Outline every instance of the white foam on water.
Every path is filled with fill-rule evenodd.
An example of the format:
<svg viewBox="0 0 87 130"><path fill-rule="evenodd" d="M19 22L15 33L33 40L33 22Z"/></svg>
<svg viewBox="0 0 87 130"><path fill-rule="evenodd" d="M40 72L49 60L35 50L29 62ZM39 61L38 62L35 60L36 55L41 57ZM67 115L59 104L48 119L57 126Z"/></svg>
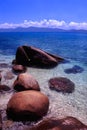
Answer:
<svg viewBox="0 0 87 130"><path fill-rule="evenodd" d="M3 63L7 63L7 64L11 63L15 56L13 55L4 55L0 54L0 64Z"/></svg>
<svg viewBox="0 0 87 130"><path fill-rule="evenodd" d="M7 108L7 104L10 99L12 95L12 93L3 93L5 94L1 94L0 97L0 110L6 109Z"/></svg>

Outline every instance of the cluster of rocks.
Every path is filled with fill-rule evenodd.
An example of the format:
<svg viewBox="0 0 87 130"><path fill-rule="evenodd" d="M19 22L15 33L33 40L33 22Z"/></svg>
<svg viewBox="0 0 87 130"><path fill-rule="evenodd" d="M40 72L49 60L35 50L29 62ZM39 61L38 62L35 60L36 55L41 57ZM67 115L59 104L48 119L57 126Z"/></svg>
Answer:
<svg viewBox="0 0 87 130"><path fill-rule="evenodd" d="M45 115L47 114L49 107L49 99L46 95L41 92L40 91L40 87L38 81L31 75L27 73L26 72L27 69L26 66L30 66L45 67L52 67L56 65L61 61L64 60L64 59L48 53L41 50L33 47L22 46L18 48L16 54L16 61L15 59L12 63L12 70L18 75L13 84L13 88L15 91L13 95L10 99L7 104L6 115L7 113L7 117L10 121L10 119L14 121L36 121L40 119ZM68 118L60 119L52 119L52 118L44 120L33 127L24 129L25 130L87 130L87 126L86 126L75 118L71 117L66 117ZM67 93L71 93L74 91L75 87L75 85L71 80L64 77L54 77L48 81L49 87L50 88L55 90L59 92ZM8 86L4 85L0 85L0 90L9 91L10 88ZM11 73L7 73L7 75L3 78L8 79L12 79L12 77ZM2 130L2 119L0 114L0 130ZM0 76L0 82L2 78L2 77L1 73Z"/></svg>
<svg viewBox="0 0 87 130"><path fill-rule="evenodd" d="M7 105L7 112L8 118L12 118L14 120L36 120L42 117L47 113L49 106L49 101L48 97L44 94L40 92L40 88L38 83L35 78L30 75L31 74L24 73L22 73L18 75L16 80L15 80L13 84L13 88L15 89L17 93L15 93L9 101ZM17 92L20 91L22 92Z"/></svg>
<svg viewBox="0 0 87 130"><path fill-rule="evenodd" d="M10 119L14 121L35 121L41 118L45 115L47 114L49 107L49 100L47 96L41 92L40 93L40 88L39 84L34 77L29 74L25 72L26 73L19 73L19 72L18 70L18 75L13 84L13 88L15 91L13 95L7 104L6 115L7 113L7 117L10 121ZM5 91L9 91L10 88L8 86L4 85L0 85L0 92L1 90ZM0 130L2 130L2 119L0 119L1 121L0 126ZM0 75L0 80L2 80L2 75ZM8 77L7 76L5 77L4 78ZM11 79L11 78L8 79L12 80ZM9 77L9 74L8 76ZM19 92L20 91L22 92Z"/></svg>

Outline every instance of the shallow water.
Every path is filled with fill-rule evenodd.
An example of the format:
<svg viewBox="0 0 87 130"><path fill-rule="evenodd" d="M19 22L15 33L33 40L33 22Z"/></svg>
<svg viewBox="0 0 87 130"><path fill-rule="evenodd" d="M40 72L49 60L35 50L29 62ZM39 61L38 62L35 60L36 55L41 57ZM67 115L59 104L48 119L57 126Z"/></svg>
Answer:
<svg viewBox="0 0 87 130"><path fill-rule="evenodd" d="M48 113L44 118L49 117L55 117L60 118L68 116L72 116L77 118L81 121L87 125L87 79L86 81L87 73L87 68L84 68L84 71L82 73L72 74L66 74L64 71L64 69L71 67L74 65L80 65L82 67L79 63L77 63L73 62L73 63L60 64L56 67L52 69L44 69L28 68L27 72L25 73L28 73L32 75L36 78L39 83L41 90L41 92L45 93L49 98L50 102L50 105ZM75 83L75 91L73 93L69 94L64 94L60 92L58 92L54 90L50 90L48 83L48 80L54 77L66 77L70 79L71 81ZM6 109L6 106L13 93L5 93L0 95L0 108L2 109ZM2 74L3 78L2 79L1 84L5 84L12 88L12 85L17 76L18 75L14 75L15 77L11 80L6 80L5 81L4 76L8 70L11 71L11 68L2 68Z"/></svg>
<svg viewBox="0 0 87 130"><path fill-rule="evenodd" d="M57 49L55 46L54 49L52 43L50 48L49 45L51 40L50 37L54 39L53 40L52 42L53 42L55 38L53 34L53 37L50 36L50 34L46 35L40 34L40 37L35 34L31 34L30 37L31 38L30 41L32 44L30 45L33 45L35 41L36 42L38 47L43 44L42 48L47 51L48 49L48 52L54 52L55 54L59 53L71 62L63 63L65 64L60 64L54 68L50 69L43 69L31 68L29 67L26 73L28 73L32 75L36 78L39 83L41 90L41 92L45 93L49 98L50 102L49 110L47 115L43 118L49 117L53 117L62 118L67 116L71 116L75 117L85 124L87 125L87 63L87 59L85 54L87 53L87 50L83 51L84 49L80 50L82 45L80 45L80 49L79 49L73 54L74 53L74 49L77 49L77 46L72 45L73 49L72 48L73 52L71 54L69 48L70 47L72 46L64 46L64 49L63 46L63 41L65 45L64 38L61 44L61 41L63 36L66 40L68 37L68 35L66 39L66 35L59 35L60 40L59 42L57 38L56 41L60 44L56 46L59 47L60 45L60 51L59 48L57 53ZM54 77L64 77L68 78L73 82L75 83L75 90L73 93L69 94L64 94L60 92L55 91L50 89L48 84L48 80ZM16 47L20 45L18 44L14 45L13 47L14 47L13 51L12 50L10 55L9 50L5 52L5 50L3 50L0 54L0 64L3 63L5 63L9 65L8 67L0 67L0 69L2 76L1 84L5 84L12 88L13 83L17 76L18 75L13 74L14 76L15 77L11 80L8 80L4 78L4 77L8 71L12 71L11 64L12 61L15 57L14 53L12 53L12 52L16 51ZM6 110L7 104L9 100L13 94L13 92L7 93L6 92L0 94L0 110ZM72 73L68 74L63 71L66 69L71 68L75 65L77 65L83 68L85 70L81 73L72 74L74 73ZM28 41L29 42L28 36L30 35L28 34L26 39L25 36L21 34L23 36L21 42L21 46L24 41ZM44 42L46 42L46 38L49 39L49 44L44 45ZM85 39L82 39L82 44L86 40L86 36L87 34L83 34L85 35ZM38 43L38 39L40 40L41 37L42 44ZM18 37L16 35L16 39L17 43L18 43ZM70 42L70 38L72 38L72 42L74 37L70 37L68 42ZM42 36L44 36L44 41L42 41ZM78 42L78 35L76 35ZM5 123L5 121L3 121L3 126ZM83 44L85 48L86 44ZM12 128L9 128L9 130L12 130ZM3 129L3 130L7 129L8 130L8 128ZM80 38L79 43L81 40ZM79 35L83 36L80 34L79 34ZM83 54L85 55L80 55ZM76 54L76 59L75 57Z"/></svg>
<svg viewBox="0 0 87 130"><path fill-rule="evenodd" d="M41 89L41 91L47 95L49 95L48 96L50 100L50 106L49 111L47 117L51 117L51 116L55 117L60 118L68 116L72 116L77 118L86 124L87 124L87 96L86 98L87 92L87 71L86 67L82 73L72 74L66 74L64 71L65 68L68 68L73 66L74 64L77 65L76 63L68 63L66 64L61 64L56 67L52 69L47 70L47 69L42 70L42 69L29 68L28 71L31 74L37 79L40 85ZM55 90L51 90L49 89L48 80L54 77L66 77L68 78L75 83L75 91L71 94L64 94L60 92L56 92Z"/></svg>

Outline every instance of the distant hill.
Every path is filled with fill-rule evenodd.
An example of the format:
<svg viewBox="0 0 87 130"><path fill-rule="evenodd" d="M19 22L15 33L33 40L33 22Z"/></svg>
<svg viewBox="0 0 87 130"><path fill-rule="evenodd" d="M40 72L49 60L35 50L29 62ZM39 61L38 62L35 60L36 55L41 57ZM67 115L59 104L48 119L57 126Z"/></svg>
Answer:
<svg viewBox="0 0 87 130"><path fill-rule="evenodd" d="M62 29L52 28L44 28L34 27L30 27L26 28L18 27L19 28L11 29L0 29L0 32L53 32L64 31Z"/></svg>
<svg viewBox="0 0 87 130"><path fill-rule="evenodd" d="M30 27L26 28L18 27L19 28L11 29L12 28L8 29L0 29L0 32L87 32L87 30L73 30L75 29L70 30L66 30L55 28L46 28L34 27Z"/></svg>

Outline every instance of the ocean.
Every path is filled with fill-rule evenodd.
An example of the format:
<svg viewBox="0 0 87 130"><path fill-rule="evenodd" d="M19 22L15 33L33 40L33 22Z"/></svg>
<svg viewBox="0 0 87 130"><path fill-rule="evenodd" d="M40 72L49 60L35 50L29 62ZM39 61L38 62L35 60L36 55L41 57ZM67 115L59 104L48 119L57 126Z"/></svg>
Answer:
<svg viewBox="0 0 87 130"><path fill-rule="evenodd" d="M87 57L86 59L87 53L87 33L83 32L82 33L80 32L4 32L2 33L1 31L0 36L0 55L5 56L14 56L16 52L17 47L23 45L27 45L34 46L46 51L54 54L59 55L67 59L72 60L79 62L80 62L85 65L86 63L87 65Z"/></svg>
<svg viewBox="0 0 87 130"><path fill-rule="evenodd" d="M68 62L57 65L55 68L48 69L44 69L36 68L29 67L27 73L29 73L35 77L39 83L42 92L46 94L49 98L50 100L50 104L48 114L43 118L49 117L53 117L62 118L67 116L71 116L75 117L87 125L87 33L85 32L0 32L0 64L5 63L11 65L12 60L15 59L15 56L17 48L18 47L22 45L27 45L36 47L48 52L54 54L58 55L64 58ZM69 94L63 94L63 93L52 90L49 89L48 80L54 77L65 77L71 80L75 85L75 90L73 93ZM12 94L13 93L5 93L4 95L0 95L0 108L2 109L6 109L7 103L10 98L11 98ZM8 80L2 79L1 83L7 84L8 86L12 87L13 82L16 77L18 75L15 75L15 77L12 81ZM0 71L2 72L2 76L4 76L9 69L11 72L11 68L8 68L0 67ZM77 70L78 71L72 72L66 71L76 66ZM11 128L8 129L11 130Z"/></svg>

